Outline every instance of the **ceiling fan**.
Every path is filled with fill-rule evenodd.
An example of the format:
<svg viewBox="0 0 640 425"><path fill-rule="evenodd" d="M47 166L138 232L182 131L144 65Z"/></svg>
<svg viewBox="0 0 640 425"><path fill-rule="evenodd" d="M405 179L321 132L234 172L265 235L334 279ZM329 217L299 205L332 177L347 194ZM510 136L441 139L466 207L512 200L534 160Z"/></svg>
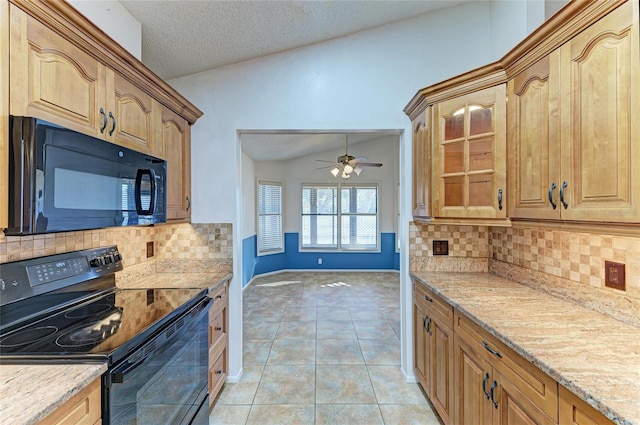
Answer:
<svg viewBox="0 0 640 425"><path fill-rule="evenodd" d="M359 176L362 171L362 167L381 167L383 163L376 163L366 162L367 158L362 156L356 157L348 154L348 135L347 133L345 143L345 154L338 157L337 162L317 159L316 162L323 162L332 163L332 165L316 168L319 169L331 168L330 173L337 178L339 174L344 179L350 179L352 172Z"/></svg>

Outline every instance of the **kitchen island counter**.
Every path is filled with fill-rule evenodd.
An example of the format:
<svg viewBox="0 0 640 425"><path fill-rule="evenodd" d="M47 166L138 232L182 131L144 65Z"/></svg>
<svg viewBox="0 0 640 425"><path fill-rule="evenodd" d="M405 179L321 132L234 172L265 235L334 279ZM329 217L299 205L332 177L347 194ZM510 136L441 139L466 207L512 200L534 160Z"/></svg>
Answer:
<svg viewBox="0 0 640 425"><path fill-rule="evenodd" d="M640 328L631 325L573 303L498 276L485 273L412 272L412 276L417 282L425 285L483 328L568 389L616 423L627 425L640 424Z"/></svg>
<svg viewBox="0 0 640 425"><path fill-rule="evenodd" d="M0 365L0 417L0 422L4 425L28 425L38 423L104 373L107 369L106 363L89 363L79 364L38 364L26 365L4 364Z"/></svg>

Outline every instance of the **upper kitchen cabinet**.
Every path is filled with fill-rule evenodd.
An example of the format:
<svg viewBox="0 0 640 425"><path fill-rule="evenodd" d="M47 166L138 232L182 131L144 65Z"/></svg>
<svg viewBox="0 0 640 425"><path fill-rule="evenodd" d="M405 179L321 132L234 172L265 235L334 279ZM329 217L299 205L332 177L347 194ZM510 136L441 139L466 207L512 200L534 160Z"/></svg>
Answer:
<svg viewBox="0 0 640 425"><path fill-rule="evenodd" d="M10 114L37 117L60 124L77 131L110 141L141 152L152 153L151 96L138 88L131 82L17 7L11 6L10 69L12 86Z"/></svg>
<svg viewBox="0 0 640 425"><path fill-rule="evenodd" d="M413 199L412 208L414 217L427 218L430 216L430 203L429 199L430 191L429 186L431 170L430 164L431 116L431 107L429 106L424 112L419 114L412 122L413 136L412 134L413 182Z"/></svg>
<svg viewBox="0 0 640 425"><path fill-rule="evenodd" d="M557 16L560 26L552 22L532 35L531 44L537 44L529 50L516 48L507 58L505 67L510 78L508 84L508 121L509 189L510 196L509 216L514 219L540 219L600 222L637 222L640 217L640 171L632 165L640 162L640 132L634 131L632 119L640 114L640 69L637 1L609 1L571 4ZM522 46L528 48L526 39Z"/></svg>
<svg viewBox="0 0 640 425"><path fill-rule="evenodd" d="M186 220L190 218L191 210L190 149L190 127L187 121L176 114L166 109L162 109L160 115L161 125L160 129L162 144L167 163L167 220Z"/></svg>
<svg viewBox="0 0 640 425"><path fill-rule="evenodd" d="M509 206L509 217L548 219L560 218L560 209L557 202L559 187L560 154L559 115L558 105L559 51L554 51L531 65L515 77L509 80L507 86L508 99L507 120L508 124Z"/></svg>
<svg viewBox="0 0 640 425"><path fill-rule="evenodd" d="M505 84L496 86L437 103L434 107L433 182L433 211L435 217L452 218L496 219L506 218L506 101Z"/></svg>
<svg viewBox="0 0 640 425"><path fill-rule="evenodd" d="M638 222L640 218L640 136L638 120L640 116L640 67L637 1L635 11L629 0L567 42L560 49L560 61L561 167L559 201L562 207L562 218L577 220L627 222Z"/></svg>
<svg viewBox="0 0 640 425"><path fill-rule="evenodd" d="M420 90L403 111L412 119L413 141L413 212L414 220L461 224L509 225L506 215L507 190L506 185L506 75L500 64L496 63L474 70L462 75Z"/></svg>

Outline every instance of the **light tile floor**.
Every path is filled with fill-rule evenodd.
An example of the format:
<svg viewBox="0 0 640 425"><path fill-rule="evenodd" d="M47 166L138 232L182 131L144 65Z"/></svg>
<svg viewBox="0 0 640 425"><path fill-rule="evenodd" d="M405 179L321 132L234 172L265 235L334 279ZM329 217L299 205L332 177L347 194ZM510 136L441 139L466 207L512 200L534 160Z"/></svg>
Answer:
<svg viewBox="0 0 640 425"><path fill-rule="evenodd" d="M244 292L244 307L243 376L238 384L226 384L211 413L210 425L296 424L307 425L409 425L413 424L434 425L440 424L418 385L406 382L400 368L399 276L395 273L318 272L296 273L287 272L256 279Z"/></svg>

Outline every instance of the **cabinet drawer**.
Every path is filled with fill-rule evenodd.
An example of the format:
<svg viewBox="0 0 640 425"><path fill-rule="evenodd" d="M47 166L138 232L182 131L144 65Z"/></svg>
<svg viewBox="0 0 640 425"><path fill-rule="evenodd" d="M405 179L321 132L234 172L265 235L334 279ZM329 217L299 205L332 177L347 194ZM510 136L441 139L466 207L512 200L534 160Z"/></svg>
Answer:
<svg viewBox="0 0 640 425"><path fill-rule="evenodd" d="M209 320L209 347L213 346L218 340L226 335L227 328L226 323L226 316L224 308L216 316Z"/></svg>
<svg viewBox="0 0 640 425"><path fill-rule="evenodd" d="M226 349L224 349L210 367L209 370L209 405L212 405L226 380Z"/></svg>
<svg viewBox="0 0 640 425"><path fill-rule="evenodd" d="M429 316L436 320L442 325L451 328L453 327L453 307L421 283L414 281L414 289L413 294L415 303L419 305Z"/></svg>
<svg viewBox="0 0 640 425"><path fill-rule="evenodd" d="M553 420L557 422L558 414L558 385L556 381L537 368L531 365L528 361L494 337L470 319L455 310L455 332L465 339L473 349L492 364L495 369L511 383L513 387Z"/></svg>
<svg viewBox="0 0 640 425"><path fill-rule="evenodd" d="M224 309L227 305L228 301L228 290L227 283L225 282L210 291L209 296L213 300L213 304L210 310L209 319L211 320L218 314L220 310Z"/></svg>

